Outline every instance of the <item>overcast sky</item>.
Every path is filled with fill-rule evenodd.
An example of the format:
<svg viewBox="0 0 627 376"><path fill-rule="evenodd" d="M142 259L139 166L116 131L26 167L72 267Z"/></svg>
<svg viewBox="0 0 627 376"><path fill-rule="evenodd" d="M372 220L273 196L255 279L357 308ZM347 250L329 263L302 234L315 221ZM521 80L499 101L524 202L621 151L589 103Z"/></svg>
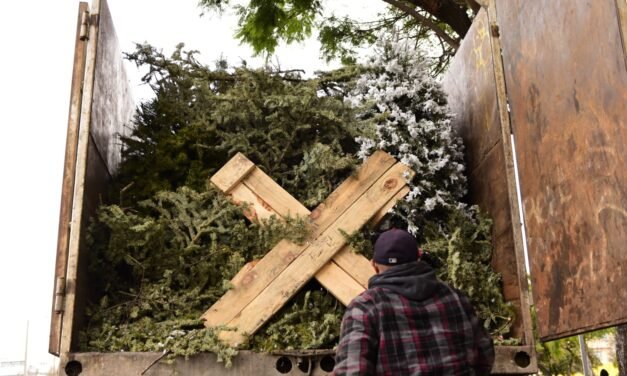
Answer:
<svg viewBox="0 0 627 376"><path fill-rule="evenodd" d="M61 186L77 11L79 2L75 0L0 1L0 125L0 168L2 189L0 197L0 360L23 360L27 319L30 323L28 354L30 362L51 362L47 352ZM169 52L177 43L184 42L190 48L201 51L200 60L209 65L223 54L234 64L243 58L252 66L259 66L261 59L251 59L251 50L232 39L237 17L199 16L200 11L195 0L108 0L122 50L131 52L134 42L148 42ZM278 58L283 68L303 68L309 73L327 66L319 58L318 45L311 40L300 45L278 49ZM335 11L370 18L383 9L381 0L364 0L357 2L346 0L335 6ZM138 84L138 74L131 65L126 65L135 95L139 99L150 94Z"/></svg>

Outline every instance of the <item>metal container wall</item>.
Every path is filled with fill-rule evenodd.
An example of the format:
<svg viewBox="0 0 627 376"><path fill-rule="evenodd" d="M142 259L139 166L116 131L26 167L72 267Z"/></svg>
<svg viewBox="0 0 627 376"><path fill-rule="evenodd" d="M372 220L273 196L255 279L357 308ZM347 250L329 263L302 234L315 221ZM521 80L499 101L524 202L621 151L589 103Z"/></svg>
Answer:
<svg viewBox="0 0 627 376"><path fill-rule="evenodd" d="M532 373L537 369L529 309L529 302L514 177L511 126L516 136L530 251L540 334L547 339L627 321L627 290L616 286L626 286L624 245L626 239L624 154L627 75L620 23L615 0L601 0L593 7L585 0L548 2L515 0L490 0L477 16L442 83L456 115L454 122L465 143L471 198L494 218L493 241L495 247L493 265L503 276L504 296L515 306L518 313L512 335L522 339L522 346L498 346L494 372L503 374ZM119 164L121 152L117 137L127 131L134 109L111 17L105 0L95 0L89 18L91 34L88 43L77 40L76 75L84 74L84 83L74 82L73 86L64 183L56 277L61 288L55 288L50 352L62 355L61 374L80 368L82 375L107 375L125 371L143 371L160 355L152 353L77 353L75 344L89 284L81 235L85 220L94 212ZM228 371L210 354L201 354L189 360L179 359L173 365L157 362L148 374L206 374L208 370L225 375L251 374L251 370L260 375L327 373L330 355L264 355L245 353ZM291 369L285 373L278 372L288 359ZM85 6L83 2L79 11L79 26ZM300 367L308 361L305 371Z"/></svg>
<svg viewBox="0 0 627 376"><path fill-rule="evenodd" d="M627 138L627 69L621 32L626 20L620 18L618 9L625 6L624 0L554 0L550 1L498 0L496 10L500 28L508 99L511 107L511 121L516 144L531 266L531 273L539 334L544 341L627 322L627 177L625 145Z"/></svg>
<svg viewBox="0 0 627 376"><path fill-rule="evenodd" d="M91 10L87 12L87 3L80 3L79 10L74 72L66 153L66 167L64 171L59 236L55 274L55 288L49 349L51 353L63 355L75 349L89 287L86 264L87 258L82 234L90 216L94 214L99 203L106 199L107 188L120 162L121 150L120 135L128 134L130 122L134 113L134 106L128 80L125 72L116 34L106 1L94 0Z"/></svg>
<svg viewBox="0 0 627 376"><path fill-rule="evenodd" d="M491 34L489 10L482 9L476 17L472 26L461 45L443 80L443 88L448 95L449 105L454 114L453 125L464 141L470 200L493 218L492 241L494 248L492 262L494 269L502 275L504 298L515 306L516 319L512 326L511 336L522 340L522 346L512 346L509 353L501 353L493 371L497 373L532 373L537 371L522 243L515 194L513 165L507 162L511 159L511 148L509 135L509 123L506 112L504 86L496 80L495 72L502 68L499 61L494 61L494 51L498 46L497 36Z"/></svg>

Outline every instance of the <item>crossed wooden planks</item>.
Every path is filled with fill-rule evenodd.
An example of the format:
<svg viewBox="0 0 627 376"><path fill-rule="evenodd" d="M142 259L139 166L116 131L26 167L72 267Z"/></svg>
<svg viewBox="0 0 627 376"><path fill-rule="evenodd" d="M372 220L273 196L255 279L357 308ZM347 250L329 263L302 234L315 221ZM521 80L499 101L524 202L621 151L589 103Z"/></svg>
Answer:
<svg viewBox="0 0 627 376"><path fill-rule="evenodd" d="M220 338L233 345L241 343L245 334L252 334L268 320L313 276L343 303L347 304L366 287L368 278L373 274L365 257L353 254L340 230L351 233L359 229L370 220L378 221L394 204L408 192L404 179L414 173L385 152L375 152L356 173L344 182L321 204L311 213L243 155L237 154L210 180L235 201L250 203L245 215L254 220L276 215L281 217L292 216L308 216L313 230L308 242L303 245L297 245L286 240L280 241L265 257L254 264L247 264L232 280L233 287L203 315L206 327L227 326L237 330L221 332Z"/></svg>
<svg viewBox="0 0 627 376"><path fill-rule="evenodd" d="M244 156L239 153L227 163L211 180L216 186L229 195L233 202L247 204L245 215L253 221L269 218L272 214L282 218L290 216L310 216L310 211L302 205L287 192ZM316 273L315 278L340 301L346 305L367 287L368 279L374 274L366 258L353 252L349 247L345 245L331 261ZM376 155L369 163L381 162L383 166L388 167L394 164L394 160L388 155L382 153ZM392 198L374 217L370 222L376 224L383 216L396 202L396 198ZM398 199L406 194L406 190L400 190ZM236 181L239 176L242 180Z"/></svg>

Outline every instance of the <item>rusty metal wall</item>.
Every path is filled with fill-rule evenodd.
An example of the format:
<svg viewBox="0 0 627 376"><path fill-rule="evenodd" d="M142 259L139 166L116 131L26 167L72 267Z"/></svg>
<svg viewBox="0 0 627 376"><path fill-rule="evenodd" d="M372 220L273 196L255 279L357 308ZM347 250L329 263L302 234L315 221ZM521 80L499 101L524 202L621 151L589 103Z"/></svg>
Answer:
<svg viewBox="0 0 627 376"><path fill-rule="evenodd" d="M507 89L516 144L531 263L531 272L539 333L542 339L548 340L617 324L627 321L627 192L625 141L627 129L627 72L615 0L555 0L549 1L497 0L497 15L500 28Z"/></svg>
<svg viewBox="0 0 627 376"><path fill-rule="evenodd" d="M453 125L463 139L466 149L466 163L470 190L469 195L471 202L480 206L494 221L492 235L494 250L492 265L502 276L504 297L515 306L516 319L512 327L512 337L520 338L528 349L507 353L501 352L496 364L500 373L533 373L537 369L533 342L525 273L522 253L521 238L516 242L512 213L511 196L509 180L513 180L513 172L508 166L506 153L509 142L503 143L503 131L499 101L499 95L504 102L504 86L499 90L495 75L496 67L493 60L492 32L490 26L490 18L486 9L482 9L475 19L443 80L443 87L448 96L449 106L454 114ZM516 353L529 355L529 363L516 363L513 358Z"/></svg>
<svg viewBox="0 0 627 376"><path fill-rule="evenodd" d="M100 9L96 59L95 66L89 142L83 204L83 216L81 233L85 233L90 218L94 215L99 204L107 201L107 190L113 176L116 172L121 159L121 144L119 136L129 134L130 124L134 111L134 104L129 84L123 64L123 60L113 22L106 0L100 0ZM71 350L77 349L78 332L83 325L84 315L83 311L87 301L90 283L87 269L89 252L81 241L77 278Z"/></svg>
<svg viewBox="0 0 627 376"><path fill-rule="evenodd" d="M180 357L173 362L163 358L163 353L80 353L70 354L68 363L64 364L64 368L80 367L82 376L138 375L143 374L147 376L202 375L246 376L313 375L321 376L329 374L334 364L333 355L311 357L283 356L268 355L246 351L241 351L233 360L233 367L225 368L224 362L217 362L216 355L208 353L198 354L187 359Z"/></svg>
<svg viewBox="0 0 627 376"><path fill-rule="evenodd" d="M96 66L91 124L90 132L99 153L108 170L110 175L115 174L121 159L121 146L119 135L128 135L131 129L130 124L135 107L128 79L123 64L123 60L109 7L106 0L101 0L100 18L99 23L98 48L96 58Z"/></svg>
<svg viewBox="0 0 627 376"><path fill-rule="evenodd" d="M93 215L99 204L107 201L106 197L108 185L117 171L121 160L122 148L120 137L129 135L132 128L131 123L135 108L129 81L123 65L123 60L113 22L106 0L100 0L100 8L97 51L95 60L94 89L92 101L89 150L87 168L85 179L86 186L83 210L89 215Z"/></svg>
<svg viewBox="0 0 627 376"><path fill-rule="evenodd" d="M106 199L107 187L118 166L121 155L121 146L119 135L127 133L134 109L128 80L124 71L123 62L108 6L105 0L94 0L89 15L85 19L88 24L85 28L87 44L84 48L84 74L77 79L83 83L73 93L72 102L77 101L80 112L77 124L72 123L68 129L74 138L68 138L68 144L77 144L72 156L66 156L66 165L73 165L74 171L66 170L66 176L73 186L66 189L64 181L64 194L61 207L72 207L71 220L60 219L60 246L57 256L57 276L65 276L65 287L61 312L53 311L50 344L50 352L64 356L77 346L78 331L82 325L84 303L89 290L87 267L88 250L84 249L84 232L90 217L94 214L98 204ZM64 233L63 228L70 224L69 234Z"/></svg>
<svg viewBox="0 0 627 376"><path fill-rule="evenodd" d="M317 376L329 375L334 365L334 354L328 350L316 355L299 355L297 351L286 352L285 354L264 354L247 351L240 351L238 355L233 358L233 364L231 368L225 368L224 362L218 362L215 354L203 353L187 358L178 356L175 360L165 359L163 353L152 352L82 353L69 353L66 361L60 365L60 376L71 375L77 375L76 371L80 370L80 376L142 375L153 376L167 376L182 375L191 376L208 375L241 376L318 375ZM532 360L526 356L533 351L528 347L523 346L515 347L499 346L496 350L496 359L493 373L498 374L531 373L532 369L528 365Z"/></svg>
<svg viewBox="0 0 627 376"><path fill-rule="evenodd" d="M489 214L494 221L493 230L493 242L494 246L493 267L502 274L505 298L516 305L520 319L520 293L517 276L518 272L515 258L510 206L508 200L504 153L502 145L501 125L498 112L497 95L491 49L488 16L486 11L482 10L475 19L472 27L457 53L443 81L443 86L448 95L449 105L454 114L453 125L463 139L466 150L466 159L471 201ZM513 329L515 337L523 336L522 322L518 319Z"/></svg>
<svg viewBox="0 0 627 376"><path fill-rule="evenodd" d="M627 202L624 194L625 180L625 111L627 80L615 5L612 0L601 0L592 7L589 1L530 2L521 0L498 1L497 6L507 86L517 144L532 259L540 333L546 339L625 321L626 278L622 273L626 258L624 252ZM497 15L482 10L464 41L443 83L450 96L450 105L456 114L455 123L466 144L472 199L494 218L495 268L503 274L505 298L517 305L520 318L527 307L521 296L526 293L513 227L510 176L507 143L504 138L503 109L504 98L499 97L499 81L494 79L500 67L493 58L501 55L494 45L495 32L490 25ZM117 135L124 132L134 110L108 6L102 1L90 138L85 187L86 219L98 202L108 180L119 164L120 152ZM526 345L499 352L502 359L496 366L505 373L525 373L536 365L528 325L520 319L514 326L514 334L524 339ZM72 359L94 359L109 366L119 361L100 354L74 354ZM522 367L514 361L513 354L531 354L531 363ZM86 290L88 284L79 273L77 285Z"/></svg>
<svg viewBox="0 0 627 376"><path fill-rule="evenodd" d="M80 119L80 111L82 103L82 89L85 70L86 42L79 37L84 14L88 8L88 3L80 2L78 8L75 47L69 109L62 187L57 244L57 252L55 266L55 277L54 281L49 342L49 353L58 355L60 351L60 345L62 321L62 295L66 273L69 241L69 235L73 196L76 161L77 155L78 131Z"/></svg>

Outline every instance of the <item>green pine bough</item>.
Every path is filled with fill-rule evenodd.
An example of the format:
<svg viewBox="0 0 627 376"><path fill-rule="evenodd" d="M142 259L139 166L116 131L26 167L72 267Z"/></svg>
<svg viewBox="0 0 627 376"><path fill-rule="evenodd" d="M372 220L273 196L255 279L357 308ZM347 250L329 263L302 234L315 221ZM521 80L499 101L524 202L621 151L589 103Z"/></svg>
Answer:
<svg viewBox="0 0 627 376"><path fill-rule="evenodd" d="M126 58L149 70L142 80L153 88L156 96L139 106L132 125L134 130L131 136L123 139L123 163L108 196L109 205L101 205L88 230L89 268L93 289L86 312L87 322L80 335L81 351L165 351L171 358L206 351L214 352L228 365L236 351L217 340L215 329L205 328L198 318L231 287L229 280L249 261L261 258L283 237L301 243L308 235L306 223L296 218L284 221L273 218L260 224L246 220L242 210L206 182L236 152L242 152L308 208L315 208L375 150L383 149L417 172L409 182L410 192L387 216L377 229L365 228L346 237L358 252L371 255L371 234L391 226L406 226L441 263L438 276L468 293L481 319L497 341L514 345L518 340L507 335L513 318L513 307L502 297L500 276L491 269L491 221L477 209L462 202L466 191L462 144L452 131L445 97L436 81L428 73L427 62L409 46L393 40L381 40L377 56L359 66L351 66L306 80L296 71L283 72L269 69L231 68L219 61L214 69L203 65L180 45L170 58L148 45L140 45ZM312 280L258 332L248 338L247 348L267 352L275 350L333 348L337 343L344 306Z"/></svg>

